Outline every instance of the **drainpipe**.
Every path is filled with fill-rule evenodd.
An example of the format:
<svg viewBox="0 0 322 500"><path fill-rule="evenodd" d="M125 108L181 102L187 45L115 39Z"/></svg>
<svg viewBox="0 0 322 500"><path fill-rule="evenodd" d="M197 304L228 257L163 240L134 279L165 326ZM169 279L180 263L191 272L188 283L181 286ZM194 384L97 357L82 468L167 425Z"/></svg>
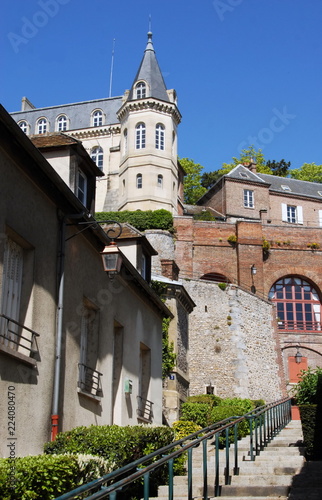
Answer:
<svg viewBox="0 0 322 500"><path fill-rule="evenodd" d="M65 254L66 232L66 219L79 219L83 218L85 213L80 214L66 215L62 220L61 231L59 273L59 284L58 295L57 316L56 345L55 365L54 374L53 396L51 422L51 441L54 441L58 432L59 420L59 410L60 388L61 366L63 331L63 313L64 291L64 274Z"/></svg>

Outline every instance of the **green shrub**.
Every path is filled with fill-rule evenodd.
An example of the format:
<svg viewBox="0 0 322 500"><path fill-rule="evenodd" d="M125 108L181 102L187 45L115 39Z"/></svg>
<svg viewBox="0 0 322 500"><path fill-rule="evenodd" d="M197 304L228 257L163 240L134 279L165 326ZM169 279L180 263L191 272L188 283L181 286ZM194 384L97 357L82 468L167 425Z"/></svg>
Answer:
<svg viewBox="0 0 322 500"><path fill-rule="evenodd" d="M216 406L220 404L222 400L220 397L212 394L200 394L202 395L189 396L186 401L186 402L193 403L202 403L209 404L212 408L212 406Z"/></svg>
<svg viewBox="0 0 322 500"><path fill-rule="evenodd" d="M238 415L243 415L254 409L255 406L253 402L249 399L245 399L234 397L236 398L226 398L221 401L220 406L229 406L238 407L239 411Z"/></svg>
<svg viewBox="0 0 322 500"><path fill-rule="evenodd" d="M253 403L254 408L258 408L265 405L265 401L262 399L258 399L260 400L252 400L252 405Z"/></svg>
<svg viewBox="0 0 322 500"><path fill-rule="evenodd" d="M184 402L181 407L181 416L180 420L191 421L195 422L195 423L203 428L207 427L213 423L211 413L212 408L209 404L205 403L198 403Z"/></svg>
<svg viewBox="0 0 322 500"><path fill-rule="evenodd" d="M174 429L175 435L175 440L179 440L192 434L196 432L201 429L200 425L198 425L195 423L196 422L179 420L179 421L174 422L172 428Z"/></svg>
<svg viewBox="0 0 322 500"><path fill-rule="evenodd" d="M127 222L139 230L142 231L149 229L158 229L167 230L171 232L174 230L173 223L173 217L171 213L164 209L154 211L150 210L146 211L142 211L138 210L134 211L108 212L100 212L95 214L96 221L109 220L114 220L122 223Z"/></svg>
<svg viewBox="0 0 322 500"><path fill-rule="evenodd" d="M193 217L194 220L209 221L216 221L216 218L210 211L206 210L198 214L194 214Z"/></svg>
<svg viewBox="0 0 322 500"><path fill-rule="evenodd" d="M321 401L322 385L322 368L318 367L315 369L309 368L306 370L302 370L299 381L296 385L293 390L297 404L299 405L306 404L316 404Z"/></svg>
<svg viewBox="0 0 322 500"><path fill-rule="evenodd" d="M218 286L221 290L225 291L228 285L226 284L228 283L218 283Z"/></svg>
<svg viewBox="0 0 322 500"><path fill-rule="evenodd" d="M213 422L218 422L226 419L230 417L242 416L245 413L243 405L237 405L239 404L231 405L221 405L212 409L212 418ZM249 433L249 421L245 420L238 424L237 435L238 439L247 436ZM234 442L234 429L232 426L229 431L229 442L232 443ZM219 443L223 446L225 443L225 431L219 439Z"/></svg>
<svg viewBox="0 0 322 500"><path fill-rule="evenodd" d="M64 493L86 482L90 481L99 477L110 471L107 461L99 457L72 455L67 455L48 455L30 456L13 459L0 459L0 498L3 500L51 500Z"/></svg>
<svg viewBox="0 0 322 500"><path fill-rule="evenodd" d="M304 441L306 458L309 460L315 460L322 461L322 416L321 409L320 405L312 404L306 405L299 405Z"/></svg>

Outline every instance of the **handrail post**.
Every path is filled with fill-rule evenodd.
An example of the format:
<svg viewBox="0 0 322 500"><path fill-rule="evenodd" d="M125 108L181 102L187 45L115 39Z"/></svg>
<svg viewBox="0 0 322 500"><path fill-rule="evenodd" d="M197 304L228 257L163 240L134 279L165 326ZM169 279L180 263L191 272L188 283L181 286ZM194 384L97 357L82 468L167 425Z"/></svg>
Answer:
<svg viewBox="0 0 322 500"><path fill-rule="evenodd" d="M192 452L193 448L189 448L188 451L188 500L192 500Z"/></svg>
<svg viewBox="0 0 322 500"><path fill-rule="evenodd" d="M238 423L235 423L234 426L234 470L233 468L234 475L239 475L238 458Z"/></svg>
<svg viewBox="0 0 322 500"><path fill-rule="evenodd" d="M206 500L208 499L208 480L207 461L207 440L203 440L202 444L203 446L203 499Z"/></svg>
<svg viewBox="0 0 322 500"><path fill-rule="evenodd" d="M253 440L253 417L251 416L249 417L250 433L250 455L251 461L254 461L255 459L254 455Z"/></svg>
<svg viewBox="0 0 322 500"><path fill-rule="evenodd" d="M226 458L225 469L225 485L229 485L230 484L229 473L229 466L230 468L229 459L229 429L228 426L225 430L225 454Z"/></svg>
<svg viewBox="0 0 322 500"><path fill-rule="evenodd" d="M215 497L219 496L220 492L219 479L219 436L217 432L215 435L215 482L214 495Z"/></svg>
<svg viewBox="0 0 322 500"><path fill-rule="evenodd" d="M149 485L150 473L148 472L146 473L145 473L143 477L144 477L144 500L149 500Z"/></svg>
<svg viewBox="0 0 322 500"><path fill-rule="evenodd" d="M173 481L174 477L173 470L173 465L174 461L173 459L169 459L168 464L169 478L168 483L168 500L173 500Z"/></svg>

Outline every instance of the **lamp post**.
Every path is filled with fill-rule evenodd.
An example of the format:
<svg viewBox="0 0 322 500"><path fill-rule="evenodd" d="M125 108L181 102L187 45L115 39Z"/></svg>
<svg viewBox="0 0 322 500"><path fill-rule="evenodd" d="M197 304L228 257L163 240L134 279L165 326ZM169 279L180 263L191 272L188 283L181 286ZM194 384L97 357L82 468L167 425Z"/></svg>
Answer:
<svg viewBox="0 0 322 500"><path fill-rule="evenodd" d="M257 271L257 269L254 264L251 266L251 274L252 276L256 275Z"/></svg>

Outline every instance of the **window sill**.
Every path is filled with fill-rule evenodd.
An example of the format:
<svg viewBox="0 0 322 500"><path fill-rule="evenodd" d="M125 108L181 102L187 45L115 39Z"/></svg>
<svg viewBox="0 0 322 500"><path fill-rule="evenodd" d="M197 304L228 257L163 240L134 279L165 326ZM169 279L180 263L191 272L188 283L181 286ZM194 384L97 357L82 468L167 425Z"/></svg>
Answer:
<svg viewBox="0 0 322 500"><path fill-rule="evenodd" d="M97 402L100 402L102 398L101 396L98 396L87 392L82 390L83 389L78 388L77 390L78 394L79 394L89 399L93 400Z"/></svg>
<svg viewBox="0 0 322 500"><path fill-rule="evenodd" d="M25 355L6 346L0 344L0 352L1 352L21 361L22 362L29 365L33 367L37 367L37 360Z"/></svg>

